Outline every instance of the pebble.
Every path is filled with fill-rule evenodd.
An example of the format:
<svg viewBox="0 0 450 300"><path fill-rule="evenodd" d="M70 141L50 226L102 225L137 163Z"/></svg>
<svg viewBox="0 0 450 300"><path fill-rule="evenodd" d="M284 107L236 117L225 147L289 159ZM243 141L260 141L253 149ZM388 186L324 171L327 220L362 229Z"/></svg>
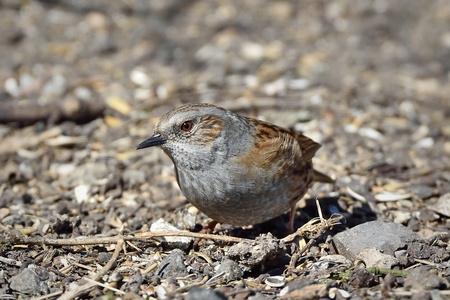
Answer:
<svg viewBox="0 0 450 300"><path fill-rule="evenodd" d="M61 164L59 163L54 163L50 165L50 169L51 171L56 173L60 176L65 176L71 174L76 168L76 166L72 163Z"/></svg>
<svg viewBox="0 0 450 300"><path fill-rule="evenodd" d="M166 279L172 277L183 277L189 274L184 263L184 257L185 255L183 251L179 249L174 249L169 255L162 260L160 264L156 273L161 279Z"/></svg>
<svg viewBox="0 0 450 300"><path fill-rule="evenodd" d="M79 86L74 89L74 94L78 99L82 100L86 100L86 101L91 99L92 97L92 91L88 88L83 86Z"/></svg>
<svg viewBox="0 0 450 300"><path fill-rule="evenodd" d="M417 198L423 200L425 200L431 197L435 194L435 188L427 185L414 185L406 188L409 191Z"/></svg>
<svg viewBox="0 0 450 300"><path fill-rule="evenodd" d="M431 209L438 213L447 217L450 217L450 193L449 193L442 195L438 200L438 201L435 205L431 206Z"/></svg>
<svg viewBox="0 0 450 300"><path fill-rule="evenodd" d="M420 140L416 143L414 147L420 149L427 149L431 148L434 144L434 139L431 137L427 137Z"/></svg>
<svg viewBox="0 0 450 300"><path fill-rule="evenodd" d="M394 222L397 223L401 224L405 223L411 219L412 215L413 214L409 211L406 211L394 210L390 212Z"/></svg>
<svg viewBox="0 0 450 300"><path fill-rule="evenodd" d="M285 94L287 86L286 85L286 81L282 78L279 79L274 81L266 84L262 87L262 91L268 96L273 96L277 95L280 96Z"/></svg>
<svg viewBox="0 0 450 300"><path fill-rule="evenodd" d="M397 201L410 198L410 195L408 194L392 192L384 192L377 194L374 196L376 200L382 202Z"/></svg>
<svg viewBox="0 0 450 300"><path fill-rule="evenodd" d="M216 273L217 274L222 273L220 272L225 272L225 277L227 281L230 281L239 280L243 277L244 273L243 269L240 267L238 263L230 259L226 258L221 262L221 263Z"/></svg>
<svg viewBox="0 0 450 300"><path fill-rule="evenodd" d="M418 236L410 229L400 224L394 223L385 223L378 221L372 221L354 227L346 231L336 234L333 238L333 240L339 253L350 259L356 258L363 250L373 248L378 250L386 254L393 255L395 251L406 246L411 242L419 240Z"/></svg>
<svg viewBox="0 0 450 300"><path fill-rule="evenodd" d="M194 288L190 290L185 299L188 300L226 300L227 298L224 294L219 291L213 290L214 289L198 288Z"/></svg>
<svg viewBox="0 0 450 300"><path fill-rule="evenodd" d="M39 277L36 273L29 269L25 269L17 275L12 277L10 281L10 288L15 291L24 294L39 295L41 290L40 285L41 285L41 281Z"/></svg>
<svg viewBox="0 0 450 300"><path fill-rule="evenodd" d="M348 292L344 290L336 288L332 287L334 288L330 288L329 293L329 297L330 299L334 299L336 298L340 299L340 297L347 299L351 297L351 294Z"/></svg>
<svg viewBox="0 0 450 300"><path fill-rule="evenodd" d="M17 98L21 95L21 91L18 83L16 79L12 77L5 79L4 85L5 91L13 97Z"/></svg>
<svg viewBox="0 0 450 300"><path fill-rule="evenodd" d="M358 132L362 137L366 137L375 140L379 140L383 138L383 135L378 131L372 128L367 127L363 127L358 130Z"/></svg>
<svg viewBox="0 0 450 300"><path fill-rule="evenodd" d="M273 288L278 288L283 287L286 283L287 281L285 277L281 276L270 276L266 278L265 283L266 284L269 286Z"/></svg>
<svg viewBox="0 0 450 300"><path fill-rule="evenodd" d="M264 46L260 44L253 42L246 42L242 44L241 49L241 55L245 58L249 60L254 60L254 61L262 59L264 56L265 51L264 50Z"/></svg>
<svg viewBox="0 0 450 300"><path fill-rule="evenodd" d="M56 75L52 77L45 83L45 84L41 92L42 96L47 97L52 97L56 98L58 97L62 97L66 91L67 87L67 81L65 77L61 75Z"/></svg>
<svg viewBox="0 0 450 300"><path fill-rule="evenodd" d="M321 261L328 261L333 263L336 265L340 265L348 267L351 267L352 263L351 260L348 259L344 256L342 255L332 254L330 255L323 256L318 260Z"/></svg>
<svg viewBox="0 0 450 300"><path fill-rule="evenodd" d="M80 204L88 201L90 195L89 194L90 185L83 184L75 187L74 192L76 201Z"/></svg>
<svg viewBox="0 0 450 300"><path fill-rule="evenodd" d="M428 290L439 289L446 289L450 288L449 283L445 280L432 272L431 273L432 267L430 266L421 266L412 270L410 274L407 278L405 282L405 288L414 288L418 286L423 287Z"/></svg>
<svg viewBox="0 0 450 300"><path fill-rule="evenodd" d="M190 245L194 238L179 236L167 236L165 237L155 237L155 239L166 245L171 248L176 248L185 249L189 248ZM161 218L159 219L150 226L150 231L153 232L182 232L182 231Z"/></svg>
<svg viewBox="0 0 450 300"><path fill-rule="evenodd" d="M306 79L292 79L294 80L289 80L287 85L289 90L303 90L309 87L310 85L310 81Z"/></svg>
<svg viewBox="0 0 450 300"><path fill-rule="evenodd" d="M363 261L368 268L372 267L386 269L392 269L395 265L399 264L397 260L394 256L382 253L378 250L372 248L370 249L366 249L361 252L357 257L357 259L359 259Z"/></svg>

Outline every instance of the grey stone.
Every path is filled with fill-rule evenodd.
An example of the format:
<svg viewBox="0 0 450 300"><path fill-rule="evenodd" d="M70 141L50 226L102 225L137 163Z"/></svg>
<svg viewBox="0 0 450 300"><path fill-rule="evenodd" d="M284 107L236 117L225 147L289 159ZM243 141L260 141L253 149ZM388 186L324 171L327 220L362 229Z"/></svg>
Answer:
<svg viewBox="0 0 450 300"><path fill-rule="evenodd" d="M241 279L244 273L243 269L240 267L238 263L232 260L228 259L225 258L221 263L216 273L218 274L222 272L225 272L225 277L227 281L232 281Z"/></svg>
<svg viewBox="0 0 450 300"><path fill-rule="evenodd" d="M432 209L436 212L447 217L450 217L450 193L448 193L443 195L439 198L439 199L437 203L433 206L430 208Z"/></svg>
<svg viewBox="0 0 450 300"><path fill-rule="evenodd" d="M162 260L160 265L157 271L157 275L161 278L164 279L172 277L182 277L188 275L186 267L184 263L184 252L179 249L174 249L167 257Z"/></svg>
<svg viewBox="0 0 450 300"><path fill-rule="evenodd" d="M188 300L226 300L227 298L224 294L218 291L210 289L200 288L193 288L192 291L191 289L185 299Z"/></svg>
<svg viewBox="0 0 450 300"><path fill-rule="evenodd" d="M333 237L333 241L338 253L343 255L350 259L353 259L364 250L372 248L376 249L388 255L393 255L396 250L403 248L408 244L419 239L419 237L410 229L400 224L394 223L385 223L377 221L372 221L354 227L346 231L337 234Z"/></svg>
<svg viewBox="0 0 450 300"><path fill-rule="evenodd" d="M41 289L40 283L41 283L39 276L36 273L29 269L25 269L17 275L12 277L10 281L10 287L11 289L20 293L27 294L38 295Z"/></svg>

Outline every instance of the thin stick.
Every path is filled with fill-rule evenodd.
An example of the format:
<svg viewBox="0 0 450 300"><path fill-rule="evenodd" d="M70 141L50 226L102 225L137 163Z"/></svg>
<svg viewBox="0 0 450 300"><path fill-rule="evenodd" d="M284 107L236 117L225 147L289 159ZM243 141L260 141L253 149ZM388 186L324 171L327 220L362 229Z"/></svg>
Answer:
<svg viewBox="0 0 450 300"><path fill-rule="evenodd" d="M63 291L61 290L59 291L58 291L42 296L34 298L31 298L31 300L42 300L56 296L57 296L63 293Z"/></svg>
<svg viewBox="0 0 450 300"><path fill-rule="evenodd" d="M87 277L86 277L83 279L95 285L101 286L105 288L113 291L119 294L123 294L122 295L126 294L126 292L120 290L107 285L91 279Z"/></svg>
<svg viewBox="0 0 450 300"><path fill-rule="evenodd" d="M233 243L238 243L244 241L252 241L249 239L211 234L207 234L184 231L179 232L148 232L125 236L97 237L78 238L60 239L51 239L43 237L34 237L30 238L24 237L16 237L14 241L15 246L21 244L30 245L64 246L90 245L107 244L111 244L118 243L119 240L132 241L149 242L149 239L160 237L177 236L197 238L215 240Z"/></svg>

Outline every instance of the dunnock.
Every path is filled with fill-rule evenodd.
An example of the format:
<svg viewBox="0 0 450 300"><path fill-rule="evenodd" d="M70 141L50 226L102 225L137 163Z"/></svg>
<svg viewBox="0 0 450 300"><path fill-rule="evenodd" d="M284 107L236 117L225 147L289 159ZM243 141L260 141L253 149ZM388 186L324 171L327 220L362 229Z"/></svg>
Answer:
<svg viewBox="0 0 450 300"><path fill-rule="evenodd" d="M259 120L242 116L211 104L187 104L165 114L156 125L153 136L139 144L135 149L140 149L159 145L172 160L174 164L178 183L187 200L212 219L219 222L242 226L260 223L280 215L290 209L289 230L292 231L295 212L295 205L305 194L313 181L334 182L330 177L313 169L312 159L320 145L302 134Z"/></svg>

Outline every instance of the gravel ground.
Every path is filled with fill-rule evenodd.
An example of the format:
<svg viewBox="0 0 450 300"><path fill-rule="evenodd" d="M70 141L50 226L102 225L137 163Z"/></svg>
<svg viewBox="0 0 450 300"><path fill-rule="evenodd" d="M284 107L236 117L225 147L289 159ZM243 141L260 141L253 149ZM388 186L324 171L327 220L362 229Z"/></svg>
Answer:
<svg viewBox="0 0 450 300"><path fill-rule="evenodd" d="M98 0L22 1L2 0L0 10L0 299L57 298L65 299L105 297L175 299L445 299L450 297L450 8L447 1L400 0L320 1L182 1ZM222 224L212 234L194 243L210 219L188 204L178 189L171 161L158 149L135 151L134 147L150 135L159 117L176 106L195 102L206 102L303 132L323 145L314 161L316 168L336 178L336 184L316 184L298 204L295 226L300 229L295 236L285 237L287 214L263 224L243 228ZM312 223L318 215L317 197L325 219L342 216L339 224Z"/></svg>

